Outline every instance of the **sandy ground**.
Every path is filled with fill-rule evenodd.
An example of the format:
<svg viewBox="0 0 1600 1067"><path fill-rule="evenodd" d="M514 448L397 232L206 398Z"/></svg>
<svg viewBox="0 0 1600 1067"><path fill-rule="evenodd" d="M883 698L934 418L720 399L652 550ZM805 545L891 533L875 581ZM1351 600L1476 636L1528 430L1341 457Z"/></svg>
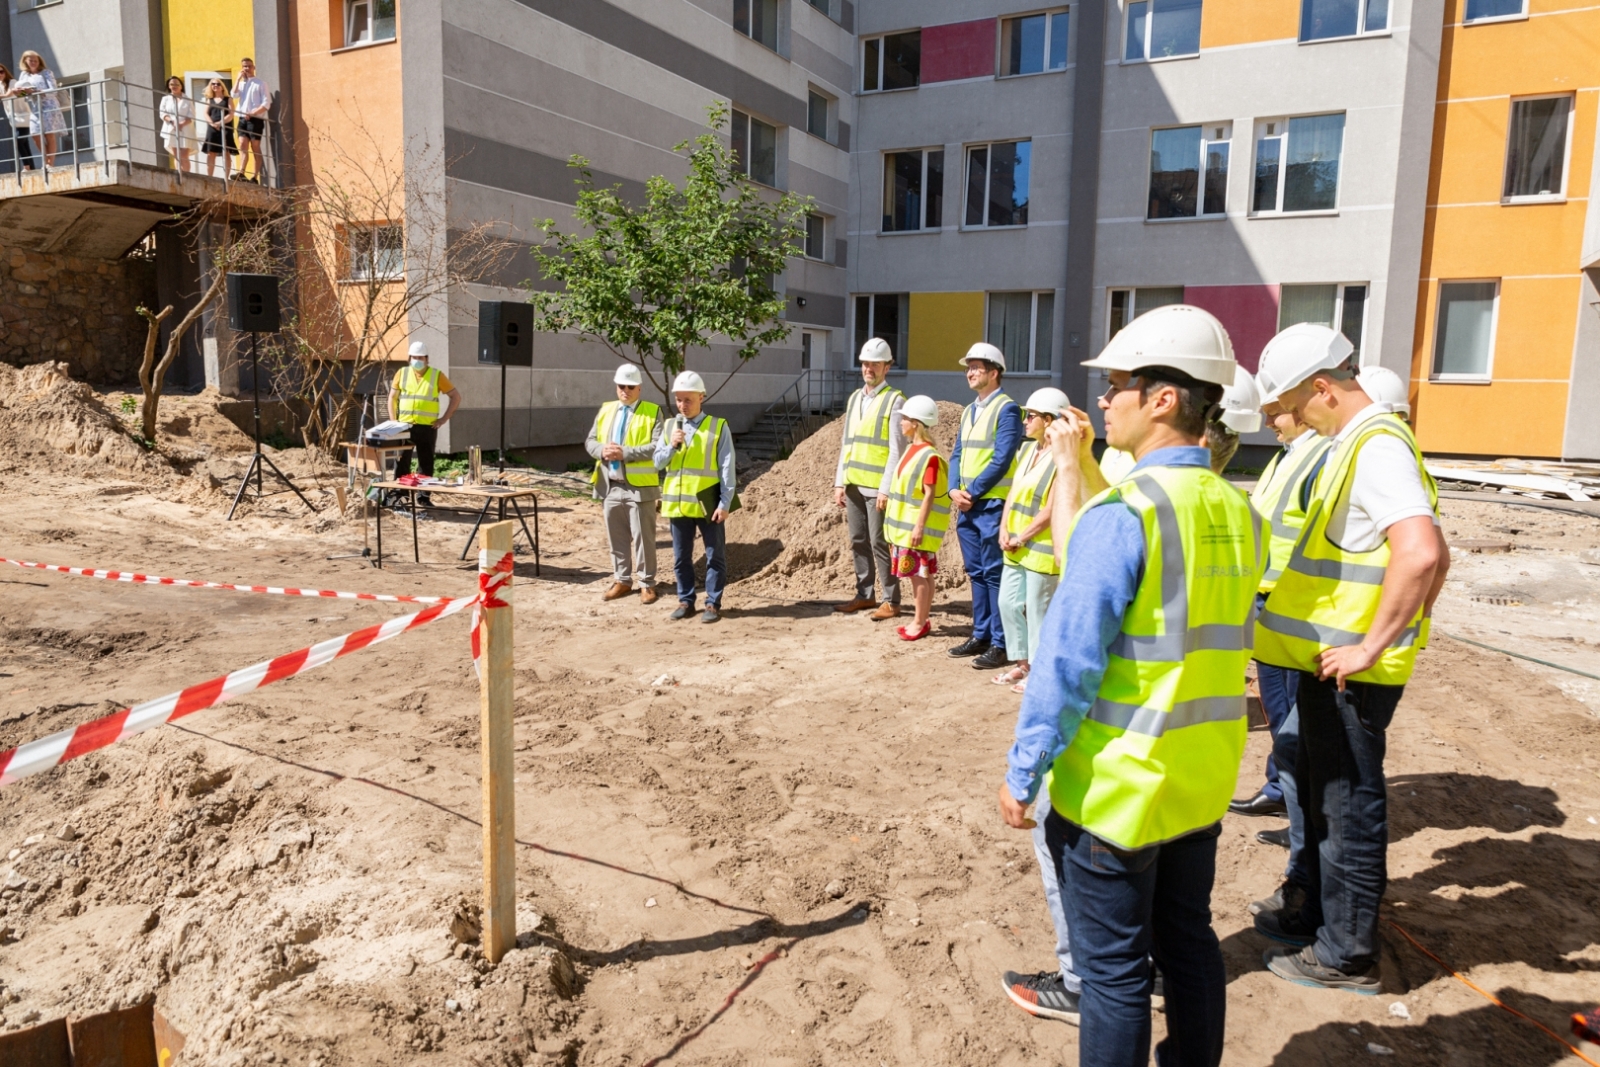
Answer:
<svg viewBox="0 0 1600 1067"><path fill-rule="evenodd" d="M1028 836L1003 827L994 806L1018 699L944 653L969 621L960 589L941 595L933 640L907 645L864 617L734 584L721 625L668 622L673 600L600 602L610 574L597 505L552 493L542 500L543 577L519 556L516 594L519 949L491 970L474 944L479 872L477 699L462 616L0 790L0 1030L148 996L190 1039L181 1064L1076 1064L1076 1029L1024 1016L1001 995L999 972L1052 967L1052 939ZM1578 679L1440 637L1425 655L1390 733L1391 882L1384 914L1479 985L1564 1034L1567 1014L1600 1001L1600 727ZM474 588L473 572L454 562L468 527L454 518L422 524L423 564L326 559L361 545L360 526L334 521L325 489L315 518L280 496L225 524L226 496L193 464L184 478L0 459L0 556L187 576L394 593L461 594ZM399 606L127 586L0 567L0 748L402 612ZM1296 989L1265 973L1246 905L1275 887L1285 854L1253 839L1278 821L1226 818L1213 905L1229 968L1228 1065L1349 1064L1390 1048L1407 1065L1578 1064L1550 1039L1454 982L1391 929L1382 997ZM1459 556L1439 629L1595 670L1595 568L1577 554L1600 543L1600 520L1449 501L1446 523L1458 537L1516 525L1512 553ZM1252 732L1239 794L1254 790L1268 745L1262 728Z"/></svg>

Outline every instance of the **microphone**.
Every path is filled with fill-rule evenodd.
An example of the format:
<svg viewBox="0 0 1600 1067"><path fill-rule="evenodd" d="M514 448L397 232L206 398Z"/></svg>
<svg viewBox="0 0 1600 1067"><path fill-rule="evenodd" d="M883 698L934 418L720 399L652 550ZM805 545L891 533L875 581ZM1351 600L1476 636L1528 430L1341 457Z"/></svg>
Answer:
<svg viewBox="0 0 1600 1067"><path fill-rule="evenodd" d="M680 432L686 432L686 421L683 414L676 415L676 430ZM674 451L684 448L684 443L681 442L674 446Z"/></svg>

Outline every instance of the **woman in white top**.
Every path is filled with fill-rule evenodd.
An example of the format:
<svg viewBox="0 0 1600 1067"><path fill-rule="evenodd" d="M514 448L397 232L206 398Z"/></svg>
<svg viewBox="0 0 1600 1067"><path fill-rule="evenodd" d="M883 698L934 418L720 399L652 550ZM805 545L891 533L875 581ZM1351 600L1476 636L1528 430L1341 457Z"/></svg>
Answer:
<svg viewBox="0 0 1600 1067"><path fill-rule="evenodd" d="M16 80L15 94L26 98L29 105L29 130L36 147L42 152L45 167L53 165L56 152L58 135L65 131L61 100L55 76L44 64L42 56L37 51L29 50L22 53L20 64L23 71Z"/></svg>
<svg viewBox="0 0 1600 1067"><path fill-rule="evenodd" d="M25 98L16 94L18 86L13 75L4 64L0 64L0 107L10 128L15 162L18 173L24 168L37 169L27 134L29 123L30 109Z"/></svg>
<svg viewBox="0 0 1600 1067"><path fill-rule="evenodd" d="M194 102L185 96L182 79L172 75L167 81L168 95L162 98L159 109L163 143L169 153L175 157L180 172L190 171L190 154L194 144Z"/></svg>

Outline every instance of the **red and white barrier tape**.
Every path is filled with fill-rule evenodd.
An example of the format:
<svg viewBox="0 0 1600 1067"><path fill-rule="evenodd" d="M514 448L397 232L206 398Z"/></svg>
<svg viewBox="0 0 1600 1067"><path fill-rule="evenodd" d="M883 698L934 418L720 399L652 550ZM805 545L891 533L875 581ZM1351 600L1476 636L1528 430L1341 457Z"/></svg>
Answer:
<svg viewBox="0 0 1600 1067"><path fill-rule="evenodd" d="M486 553L480 553L480 593L470 598L439 598L421 611L313 645L45 737L0 754L0 787L52 768L77 757L304 672L474 606L471 641L475 668L479 657L482 606L497 607L508 606L496 593L511 576L513 557L509 552L491 568Z"/></svg>
<svg viewBox="0 0 1600 1067"><path fill-rule="evenodd" d="M456 598L400 595L388 595L256 585L243 585L146 575L135 572L72 567L11 559L0 557L0 562L27 569L34 569L74 576L96 578L127 583L176 587L217 589L255 593L309 597L348 599L368 601L426 604L447 603Z"/></svg>

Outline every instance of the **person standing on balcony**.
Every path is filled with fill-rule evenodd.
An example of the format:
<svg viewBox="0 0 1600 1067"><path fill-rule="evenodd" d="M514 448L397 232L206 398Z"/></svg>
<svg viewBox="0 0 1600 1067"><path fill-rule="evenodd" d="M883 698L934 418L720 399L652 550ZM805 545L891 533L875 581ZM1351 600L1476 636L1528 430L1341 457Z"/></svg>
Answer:
<svg viewBox="0 0 1600 1067"><path fill-rule="evenodd" d="M854 598L835 607L835 612L852 613L876 606L870 617L877 622L899 616L900 586L890 560L890 548L884 532L884 516L893 475L906 444L898 418L905 398L900 391L886 384L886 376L894 358L888 343L873 337L863 345L859 356L863 385L847 401L834 493L836 506L846 509L856 586ZM881 578L884 593L882 602L875 600L876 580Z"/></svg>
<svg viewBox="0 0 1600 1067"><path fill-rule="evenodd" d="M212 78L207 87L204 100L206 111L206 131L203 149L206 159L206 176L212 178L218 157L225 152L228 158L224 163L224 177L232 171L233 158L238 154L232 123L233 115L227 87L221 79Z"/></svg>
<svg viewBox="0 0 1600 1067"><path fill-rule="evenodd" d="M614 583L602 596L608 602L630 594L637 584L644 605L656 602L656 503L660 498L660 475L654 456L663 432L662 412L656 404L641 399L643 376L639 366L626 362L613 374L617 398L602 405L586 439L586 450L596 462L591 478L594 496L601 501L613 566Z"/></svg>
<svg viewBox="0 0 1600 1067"><path fill-rule="evenodd" d="M26 98L29 108L29 132L36 149L43 157L45 168L53 166L59 137L66 129L61 112L61 100L55 75L45 65L42 57L37 51L29 50L22 53L20 61L22 72L15 82L14 94Z"/></svg>
<svg viewBox="0 0 1600 1067"><path fill-rule="evenodd" d="M194 102L185 96L182 79L174 75L167 80L168 95L162 98L159 108L163 144L169 154L173 156L181 173L190 171L190 156L194 139Z"/></svg>
<svg viewBox="0 0 1600 1067"><path fill-rule="evenodd" d="M241 153L238 171L231 177L260 183L263 171L260 144L265 131L266 118L271 102L271 95L265 83L255 75L255 66L251 58L245 56L240 63L240 77L234 86L231 95L238 118L237 132ZM247 169L251 175L246 178Z"/></svg>
<svg viewBox="0 0 1600 1067"><path fill-rule="evenodd" d="M30 112L26 100L16 95L17 83L11 72L4 64L0 64L0 100L3 104L4 116L12 132L13 152L18 174L24 169L38 169L27 134Z"/></svg>
<svg viewBox="0 0 1600 1067"><path fill-rule="evenodd" d="M398 372L393 381L388 402L389 417L410 424L410 438L415 450L419 472L425 476L433 476L438 428L448 422L460 405L460 393L445 375L429 366L429 355L425 342L415 341L409 347L409 365ZM402 456L396 467L396 477L410 473L410 456ZM432 506L429 494L418 493L416 502L423 507ZM444 411L440 411L441 396L449 401Z"/></svg>

